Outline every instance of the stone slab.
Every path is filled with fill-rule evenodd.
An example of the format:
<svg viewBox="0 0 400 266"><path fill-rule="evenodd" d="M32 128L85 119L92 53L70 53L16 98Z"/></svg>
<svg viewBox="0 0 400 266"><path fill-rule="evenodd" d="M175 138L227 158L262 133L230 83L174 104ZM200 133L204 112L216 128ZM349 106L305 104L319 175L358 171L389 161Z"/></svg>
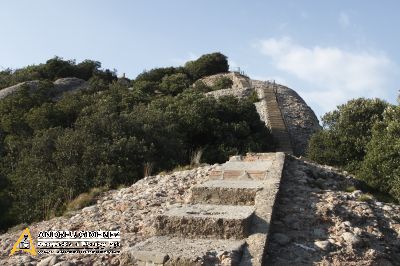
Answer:
<svg viewBox="0 0 400 266"><path fill-rule="evenodd" d="M232 240L210 239L198 239L178 238L167 236L158 236L149 239L130 248L122 250L121 261L122 265L222 265L239 265L243 252L244 240Z"/></svg>
<svg viewBox="0 0 400 266"><path fill-rule="evenodd" d="M256 193L263 187L264 183L260 181L248 180L210 180L200 185L198 185L192 188L192 203L205 203L210 204L233 205L254 205Z"/></svg>
<svg viewBox="0 0 400 266"><path fill-rule="evenodd" d="M180 207L174 207L157 217L156 222L157 235L170 235L182 237L188 237L211 238L216 237L224 239L232 238L235 239L239 239L247 237L250 232L250 227L254 210L253 206L212 205L209 204L196 204Z"/></svg>

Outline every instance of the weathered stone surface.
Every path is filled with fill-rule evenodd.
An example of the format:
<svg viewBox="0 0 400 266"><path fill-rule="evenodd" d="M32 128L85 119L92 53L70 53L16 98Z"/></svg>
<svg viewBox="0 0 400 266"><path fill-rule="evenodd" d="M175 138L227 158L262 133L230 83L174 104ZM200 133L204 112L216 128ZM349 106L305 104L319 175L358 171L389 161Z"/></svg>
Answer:
<svg viewBox="0 0 400 266"><path fill-rule="evenodd" d="M242 256L243 248L245 242L241 240L201 239L178 238L167 236L160 236L158 237L153 237L133 247L124 249L121 256L121 265L127 265L146 263L161 264L161 260L167 265L238 265Z"/></svg>
<svg viewBox="0 0 400 266"><path fill-rule="evenodd" d="M29 81L23 82L16 84L16 85L1 89L0 92L0 99L2 99L11 94L19 90L25 86L26 86L31 90L35 90L39 87L40 81L36 80L32 81Z"/></svg>
<svg viewBox="0 0 400 266"><path fill-rule="evenodd" d="M216 205L207 205L198 204L194 205L189 205L181 207L176 207L169 210L157 217L157 225L156 223L157 234L162 235L170 235L184 237L188 237L207 238L214 237L226 239L230 238L243 239L249 235L251 223L252 215L254 211L254 207L250 206Z"/></svg>
<svg viewBox="0 0 400 266"><path fill-rule="evenodd" d="M60 265L141 265L132 254L135 250L155 252L153 266L164 260L166 265L238 265L301 265L397 265L400 260L400 205L377 201L373 198L366 203L357 199L365 193L360 190L355 193L344 192L348 186L358 186L359 182L345 173L331 167L318 165L279 153L232 158L237 161L256 161L266 157L273 160L265 171L262 190L257 191L253 206L243 206L255 208L252 216L249 237L238 240L175 238L171 236L153 237L156 233L156 218L174 208L189 203L192 197L191 189L205 183L213 172L222 170L222 165L206 166L186 171L148 177L129 187L104 193L94 206L72 213L67 216L33 224L28 227L35 238L39 230L121 230L123 251L121 255L61 255L57 258ZM50 262L53 258L45 254L34 257L23 255L7 256L22 231L18 230L0 235L0 265L36 265L43 260ZM275 234L287 236L276 239ZM225 179L221 182L237 182ZM251 179L247 182L260 182ZM266 254L263 258L264 247Z"/></svg>
<svg viewBox="0 0 400 266"><path fill-rule="evenodd" d="M192 197L191 201L194 203L206 203L226 205L254 205L257 191L261 190L263 186L263 183L259 181L250 180L211 180L196 186L192 188Z"/></svg>
<svg viewBox="0 0 400 266"><path fill-rule="evenodd" d="M56 94L56 97L59 97L62 93L70 91L76 91L88 88L88 83L84 80L77 78L73 77L64 78L58 79L53 83L54 87L53 89ZM0 90L0 100L26 86L32 91L36 90L42 81L36 80L32 81L22 82L13 86L5 88Z"/></svg>
<svg viewBox="0 0 400 266"><path fill-rule="evenodd" d="M88 86L87 82L84 80L78 78L72 77L67 77L69 78L64 78L58 79L53 83L54 85L54 87L57 92L57 93L61 93L69 91L81 90L87 88Z"/></svg>
<svg viewBox="0 0 400 266"><path fill-rule="evenodd" d="M344 192L346 188L350 186L358 187L358 181L332 167L323 166L293 158L287 161L281 182L279 194L276 204L269 235L274 235L278 233L286 235L291 241L283 246L273 239L268 240L266 265L380 265L381 262L395 264L400 261L399 231L395 230L400 226L400 206L393 204L384 204L373 199L367 202L358 201L359 196L363 195L362 190L355 193ZM383 204L392 208L391 212L383 211ZM324 183L324 188L320 189L314 181L320 179L319 185Z"/></svg>
<svg viewBox="0 0 400 266"><path fill-rule="evenodd" d="M328 250L331 244L329 241L325 240L326 241L315 241L314 243L316 247L320 249L325 251Z"/></svg>
<svg viewBox="0 0 400 266"><path fill-rule="evenodd" d="M361 241L359 237L358 237L354 234L350 232L344 232L342 236L343 239L347 244L356 245Z"/></svg>
<svg viewBox="0 0 400 266"><path fill-rule="evenodd" d="M293 150L296 156L305 155L309 140L312 134L321 129L318 119L313 111L298 94L298 93L291 89L282 85L277 84L276 87L278 103L285 121L290 137Z"/></svg>

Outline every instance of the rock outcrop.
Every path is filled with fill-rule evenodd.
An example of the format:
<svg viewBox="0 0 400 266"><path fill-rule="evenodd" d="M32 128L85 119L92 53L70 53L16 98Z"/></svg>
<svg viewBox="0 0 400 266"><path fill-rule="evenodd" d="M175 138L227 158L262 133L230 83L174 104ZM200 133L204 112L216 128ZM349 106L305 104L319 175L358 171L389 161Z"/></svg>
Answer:
<svg viewBox="0 0 400 266"><path fill-rule="evenodd" d="M285 86L276 84L276 96L291 139L292 146L295 154L296 156L305 155L309 138L317 131L321 129L318 119L313 111L297 93L297 92Z"/></svg>
<svg viewBox="0 0 400 266"><path fill-rule="evenodd" d="M331 167L320 165L293 158L287 162L282 179L278 199L274 211L270 233L272 237L268 244L266 265L400 265L400 206L381 202L357 189L360 185L359 181L350 176Z"/></svg>
<svg viewBox="0 0 400 266"><path fill-rule="evenodd" d="M88 83L84 80L78 78L72 77L67 78L63 78L59 79L53 82L53 90L58 98L62 93L72 91L76 91L88 88ZM22 88L26 86L32 91L33 91L39 88L40 82L39 80L30 81L22 82L13 86L5 88L0 90L0 100L14 93Z"/></svg>
<svg viewBox="0 0 400 266"><path fill-rule="evenodd" d="M34 90L38 88L40 83L40 81L38 80L33 80L35 81L30 81L22 82L17 84L0 90L0 99L2 99L6 97L11 94L12 94L19 90L25 86L27 86L30 90Z"/></svg>

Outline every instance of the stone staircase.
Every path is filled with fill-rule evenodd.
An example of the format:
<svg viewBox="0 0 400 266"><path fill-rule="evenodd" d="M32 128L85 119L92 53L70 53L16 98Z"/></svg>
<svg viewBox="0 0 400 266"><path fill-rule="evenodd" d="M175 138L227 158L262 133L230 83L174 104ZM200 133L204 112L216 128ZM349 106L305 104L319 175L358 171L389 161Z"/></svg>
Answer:
<svg viewBox="0 0 400 266"><path fill-rule="evenodd" d="M123 264L146 265L262 265L272 211L284 164L285 157L284 153L263 153L261 154L248 154L244 157L238 156L231 157L229 161L217 168L209 176L209 180L192 188L191 204L183 205L179 204L173 205L166 211L158 216L155 221L156 235L137 245L123 250Z"/></svg>
<svg viewBox="0 0 400 266"><path fill-rule="evenodd" d="M276 142L276 151L291 154L293 154L293 151L289 134L284 120L277 100L275 88L275 84L268 82L261 82L253 84L258 93L259 97L263 103L263 108L267 109L265 117L267 125L270 129L274 139Z"/></svg>

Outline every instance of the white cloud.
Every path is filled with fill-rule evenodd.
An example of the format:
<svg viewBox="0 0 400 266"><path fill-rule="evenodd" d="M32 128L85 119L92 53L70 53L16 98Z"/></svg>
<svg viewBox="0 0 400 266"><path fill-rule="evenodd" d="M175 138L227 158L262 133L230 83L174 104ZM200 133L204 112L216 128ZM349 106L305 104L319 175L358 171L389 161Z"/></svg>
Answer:
<svg viewBox="0 0 400 266"><path fill-rule="evenodd" d="M288 37L278 39L272 38L261 41L258 45L261 52L272 59L273 66L287 74L291 74L301 80L306 82L307 89L299 92L312 106L317 106L320 111L325 112L333 109L339 104L341 104L352 98L359 97L380 97L384 98L387 96L388 82L397 67L389 58L382 53L360 52L356 52L346 51L336 47L324 47L316 46L308 48L298 44Z"/></svg>
<svg viewBox="0 0 400 266"><path fill-rule="evenodd" d="M350 26L351 22L350 24L350 19L347 13L343 12L342 11L339 15L338 21L341 26L345 28L349 26Z"/></svg>

